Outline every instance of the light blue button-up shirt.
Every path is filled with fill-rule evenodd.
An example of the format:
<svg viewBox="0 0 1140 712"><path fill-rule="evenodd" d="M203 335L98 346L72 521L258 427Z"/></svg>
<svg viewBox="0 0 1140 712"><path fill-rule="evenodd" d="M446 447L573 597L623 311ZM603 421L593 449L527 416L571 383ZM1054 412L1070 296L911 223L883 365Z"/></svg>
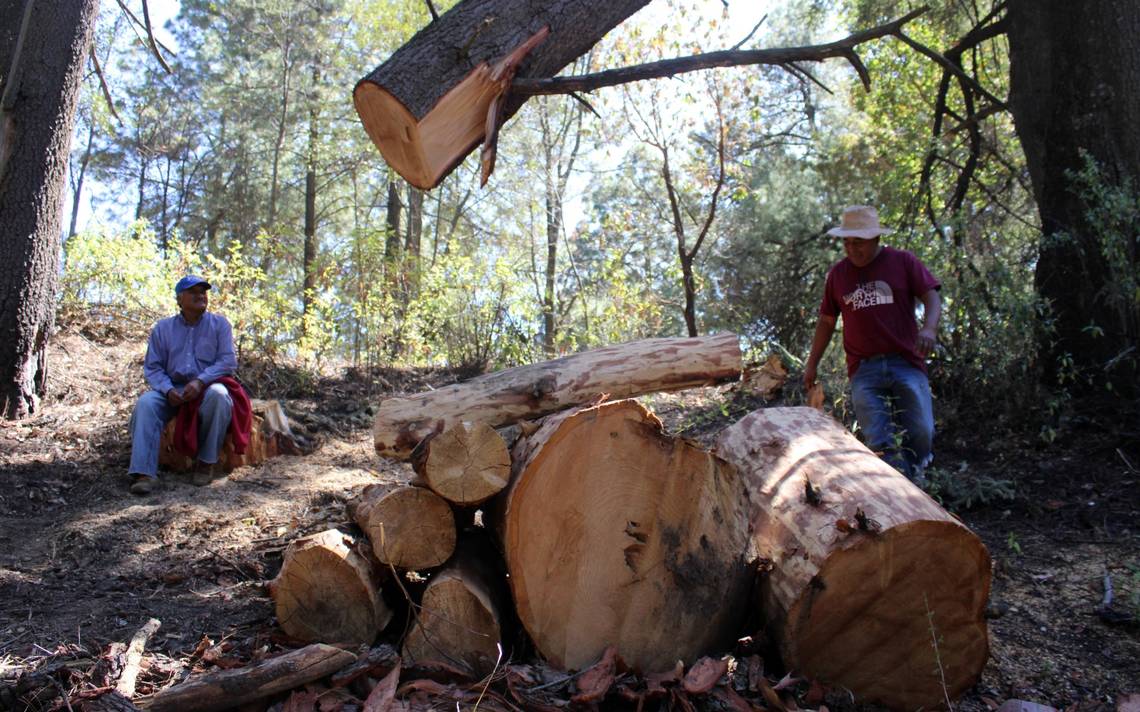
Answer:
<svg viewBox="0 0 1140 712"><path fill-rule="evenodd" d="M180 314L158 321L150 333L144 365L144 374L149 385L155 390L164 394L172 388L179 387L197 378L208 386L223 376L234 374L237 365L231 326L226 318L206 311L195 325L188 324Z"/></svg>

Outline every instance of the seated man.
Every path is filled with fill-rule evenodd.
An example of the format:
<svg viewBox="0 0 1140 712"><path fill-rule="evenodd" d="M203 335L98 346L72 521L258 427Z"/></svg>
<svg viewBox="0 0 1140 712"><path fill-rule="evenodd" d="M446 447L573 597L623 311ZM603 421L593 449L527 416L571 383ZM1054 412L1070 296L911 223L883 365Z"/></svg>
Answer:
<svg viewBox="0 0 1140 712"><path fill-rule="evenodd" d="M189 424L182 432L196 432L196 441L181 450L196 450L197 462L193 482L197 485L207 485L212 478L234 409L233 391L242 389L230 376L236 371L236 360L231 326L225 317L207 312L209 283L200 276L186 276L176 283L175 292L180 314L158 321L150 333L143 372L151 389L142 395L136 404L129 427L133 439L129 473L133 480L129 490L135 495L145 495L150 492L157 475L161 437L166 424L177 415Z"/></svg>

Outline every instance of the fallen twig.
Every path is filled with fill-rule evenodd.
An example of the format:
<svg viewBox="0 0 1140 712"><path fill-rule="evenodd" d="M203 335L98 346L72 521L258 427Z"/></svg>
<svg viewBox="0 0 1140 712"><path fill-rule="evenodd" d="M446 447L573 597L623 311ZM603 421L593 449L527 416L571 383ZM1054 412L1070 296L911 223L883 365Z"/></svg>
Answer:
<svg viewBox="0 0 1140 712"><path fill-rule="evenodd" d="M126 653L126 663L115 689L125 697L130 698L134 696L136 687L136 680L139 673L141 660L146 646L150 639L162 624L158 619L151 618L133 636Z"/></svg>

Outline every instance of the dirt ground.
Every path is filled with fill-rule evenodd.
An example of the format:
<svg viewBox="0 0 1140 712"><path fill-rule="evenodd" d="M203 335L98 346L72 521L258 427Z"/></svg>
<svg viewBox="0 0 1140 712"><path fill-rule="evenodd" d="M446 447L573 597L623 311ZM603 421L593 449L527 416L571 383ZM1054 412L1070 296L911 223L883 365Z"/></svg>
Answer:
<svg viewBox="0 0 1140 712"><path fill-rule="evenodd" d="M139 683L143 693L192 664L196 670L243 659L282 644L265 584L277 573L284 548L297 537L347 523L344 503L366 484L399 474L404 465L380 461L371 447L369 406L392 392L410 392L456 380L456 374L387 371L368 381L345 374L312 382L289 370L250 364L255 396L281 398L296 427L319 446L309 455L278 457L260 466L241 468L206 487L192 487L187 476L163 473L155 493L142 499L127 494L127 420L141 384L144 334L105 334L72 327L55 337L50 352L51 392L39 415L0 427L0 709L70 709L62 695L98 685L91 672L110 643L125 643L151 617L162 623L147 647L149 666ZM1019 441L980 431L942 436L937 463L942 477L974 482L990 501L956 511L985 542L995 563L990 609L991 657L979 684L954 705L962 710L991 710L1006 700L1019 699L1074 710L1113 710L1126 694L1140 692L1140 446L1096 432L1044 450L1029 438ZM705 440L756 404L719 388L696 393L652 397L649 403L672 430ZM1112 609L1101 611L1107 579L1114 590Z"/></svg>

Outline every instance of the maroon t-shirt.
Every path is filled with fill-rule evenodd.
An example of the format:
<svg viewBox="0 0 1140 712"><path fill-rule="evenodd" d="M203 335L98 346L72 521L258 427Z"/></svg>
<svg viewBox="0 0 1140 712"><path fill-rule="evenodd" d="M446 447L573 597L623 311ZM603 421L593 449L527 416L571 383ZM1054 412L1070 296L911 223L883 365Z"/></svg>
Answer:
<svg viewBox="0 0 1140 712"><path fill-rule="evenodd" d="M845 350L849 377L853 376L862 360L877 355L898 354L925 372L924 360L915 350L918 328L915 313L916 302L927 292L940 287L940 283L916 257L909 252L884 246L872 262L863 268L857 267L846 257L830 268L819 313L831 317L843 316L843 345Z"/></svg>

